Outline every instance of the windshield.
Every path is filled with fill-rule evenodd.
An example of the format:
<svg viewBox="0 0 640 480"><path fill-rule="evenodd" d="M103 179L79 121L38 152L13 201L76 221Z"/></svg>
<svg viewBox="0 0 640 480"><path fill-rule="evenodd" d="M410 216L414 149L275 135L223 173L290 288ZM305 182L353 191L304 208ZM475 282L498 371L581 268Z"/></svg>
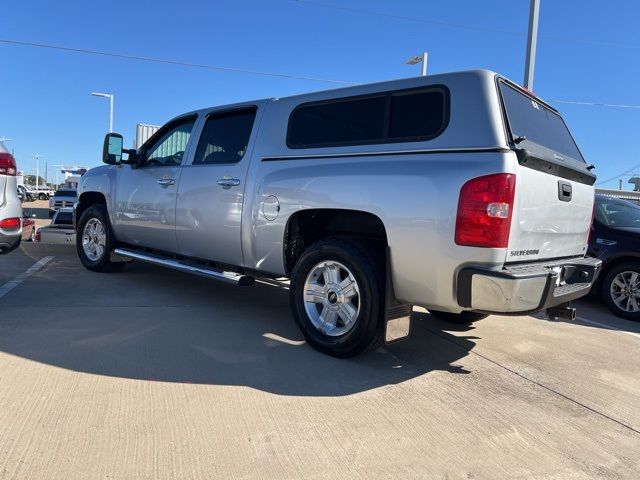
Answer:
<svg viewBox="0 0 640 480"><path fill-rule="evenodd" d="M596 208L595 217L597 221L607 226L614 227L640 227L640 206L634 204L630 202L612 198L596 198Z"/></svg>
<svg viewBox="0 0 640 480"><path fill-rule="evenodd" d="M77 192L74 190L59 190L54 193L54 196L74 197L78 196L77 195Z"/></svg>
<svg viewBox="0 0 640 480"><path fill-rule="evenodd" d="M73 221L72 212L59 212L56 217L55 222L55 224L64 225L72 225Z"/></svg>
<svg viewBox="0 0 640 480"><path fill-rule="evenodd" d="M524 139L563 155L579 160L584 160L561 116L547 107L500 80L499 85L513 138L524 137Z"/></svg>

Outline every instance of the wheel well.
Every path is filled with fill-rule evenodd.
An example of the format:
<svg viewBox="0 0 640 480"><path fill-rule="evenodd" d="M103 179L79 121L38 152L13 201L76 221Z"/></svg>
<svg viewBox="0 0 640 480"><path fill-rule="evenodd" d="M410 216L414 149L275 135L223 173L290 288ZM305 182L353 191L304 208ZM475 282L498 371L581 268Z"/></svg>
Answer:
<svg viewBox="0 0 640 480"><path fill-rule="evenodd" d="M79 221L84 211L89 207L96 204L101 204L106 205L106 199L102 193L94 192L85 192L80 196L78 205L76 207L75 213L76 221Z"/></svg>
<svg viewBox="0 0 640 480"><path fill-rule="evenodd" d="M611 269L615 268L621 264L629 262L640 262L640 256L625 255L625 256L616 257L615 259L611 260L604 265L601 271L598 276L597 283L596 287L598 291L601 289L602 282L604 278L608 273Z"/></svg>
<svg viewBox="0 0 640 480"><path fill-rule="evenodd" d="M384 246L388 245L385 227L381 219L375 215L364 211L337 209L310 209L297 212L289 218L286 229L283 243L286 274L290 274L297 260L305 249L312 244L321 239L334 236L342 236L355 237Z"/></svg>

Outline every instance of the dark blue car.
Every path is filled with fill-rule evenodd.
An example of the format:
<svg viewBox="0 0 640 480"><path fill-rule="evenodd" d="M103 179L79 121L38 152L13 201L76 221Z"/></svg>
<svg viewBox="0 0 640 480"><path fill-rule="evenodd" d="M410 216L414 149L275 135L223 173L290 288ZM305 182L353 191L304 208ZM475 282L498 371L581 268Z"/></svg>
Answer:
<svg viewBox="0 0 640 480"><path fill-rule="evenodd" d="M600 294L604 302L616 316L640 322L640 206L627 201L603 195L596 195L595 204L594 220L589 245L589 254L599 258L604 262L598 281L593 288L595 292Z"/></svg>

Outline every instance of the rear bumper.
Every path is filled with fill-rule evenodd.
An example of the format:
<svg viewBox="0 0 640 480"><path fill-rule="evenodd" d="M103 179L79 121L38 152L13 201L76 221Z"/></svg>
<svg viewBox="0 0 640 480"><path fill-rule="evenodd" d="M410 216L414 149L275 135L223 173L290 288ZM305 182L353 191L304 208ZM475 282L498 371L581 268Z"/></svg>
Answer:
<svg viewBox="0 0 640 480"><path fill-rule="evenodd" d="M487 313L512 314L534 313L582 297L588 293L596 279L601 266L601 260L594 258L578 258L546 263L523 264L506 267L500 270L492 270L473 267L465 268L459 272L457 280L457 301L461 307Z"/></svg>

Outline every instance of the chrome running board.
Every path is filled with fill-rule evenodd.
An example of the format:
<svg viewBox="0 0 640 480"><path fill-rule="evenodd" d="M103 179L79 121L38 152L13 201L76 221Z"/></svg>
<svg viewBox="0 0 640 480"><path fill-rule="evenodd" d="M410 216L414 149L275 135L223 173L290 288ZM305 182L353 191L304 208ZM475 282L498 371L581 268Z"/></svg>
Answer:
<svg viewBox="0 0 640 480"><path fill-rule="evenodd" d="M161 266L218 280L223 282L241 286L248 286L253 285L254 281L253 277L233 272L217 270L209 267L191 265L178 260L163 257L159 255L122 248L116 248L113 253L128 258L135 260L139 260Z"/></svg>

